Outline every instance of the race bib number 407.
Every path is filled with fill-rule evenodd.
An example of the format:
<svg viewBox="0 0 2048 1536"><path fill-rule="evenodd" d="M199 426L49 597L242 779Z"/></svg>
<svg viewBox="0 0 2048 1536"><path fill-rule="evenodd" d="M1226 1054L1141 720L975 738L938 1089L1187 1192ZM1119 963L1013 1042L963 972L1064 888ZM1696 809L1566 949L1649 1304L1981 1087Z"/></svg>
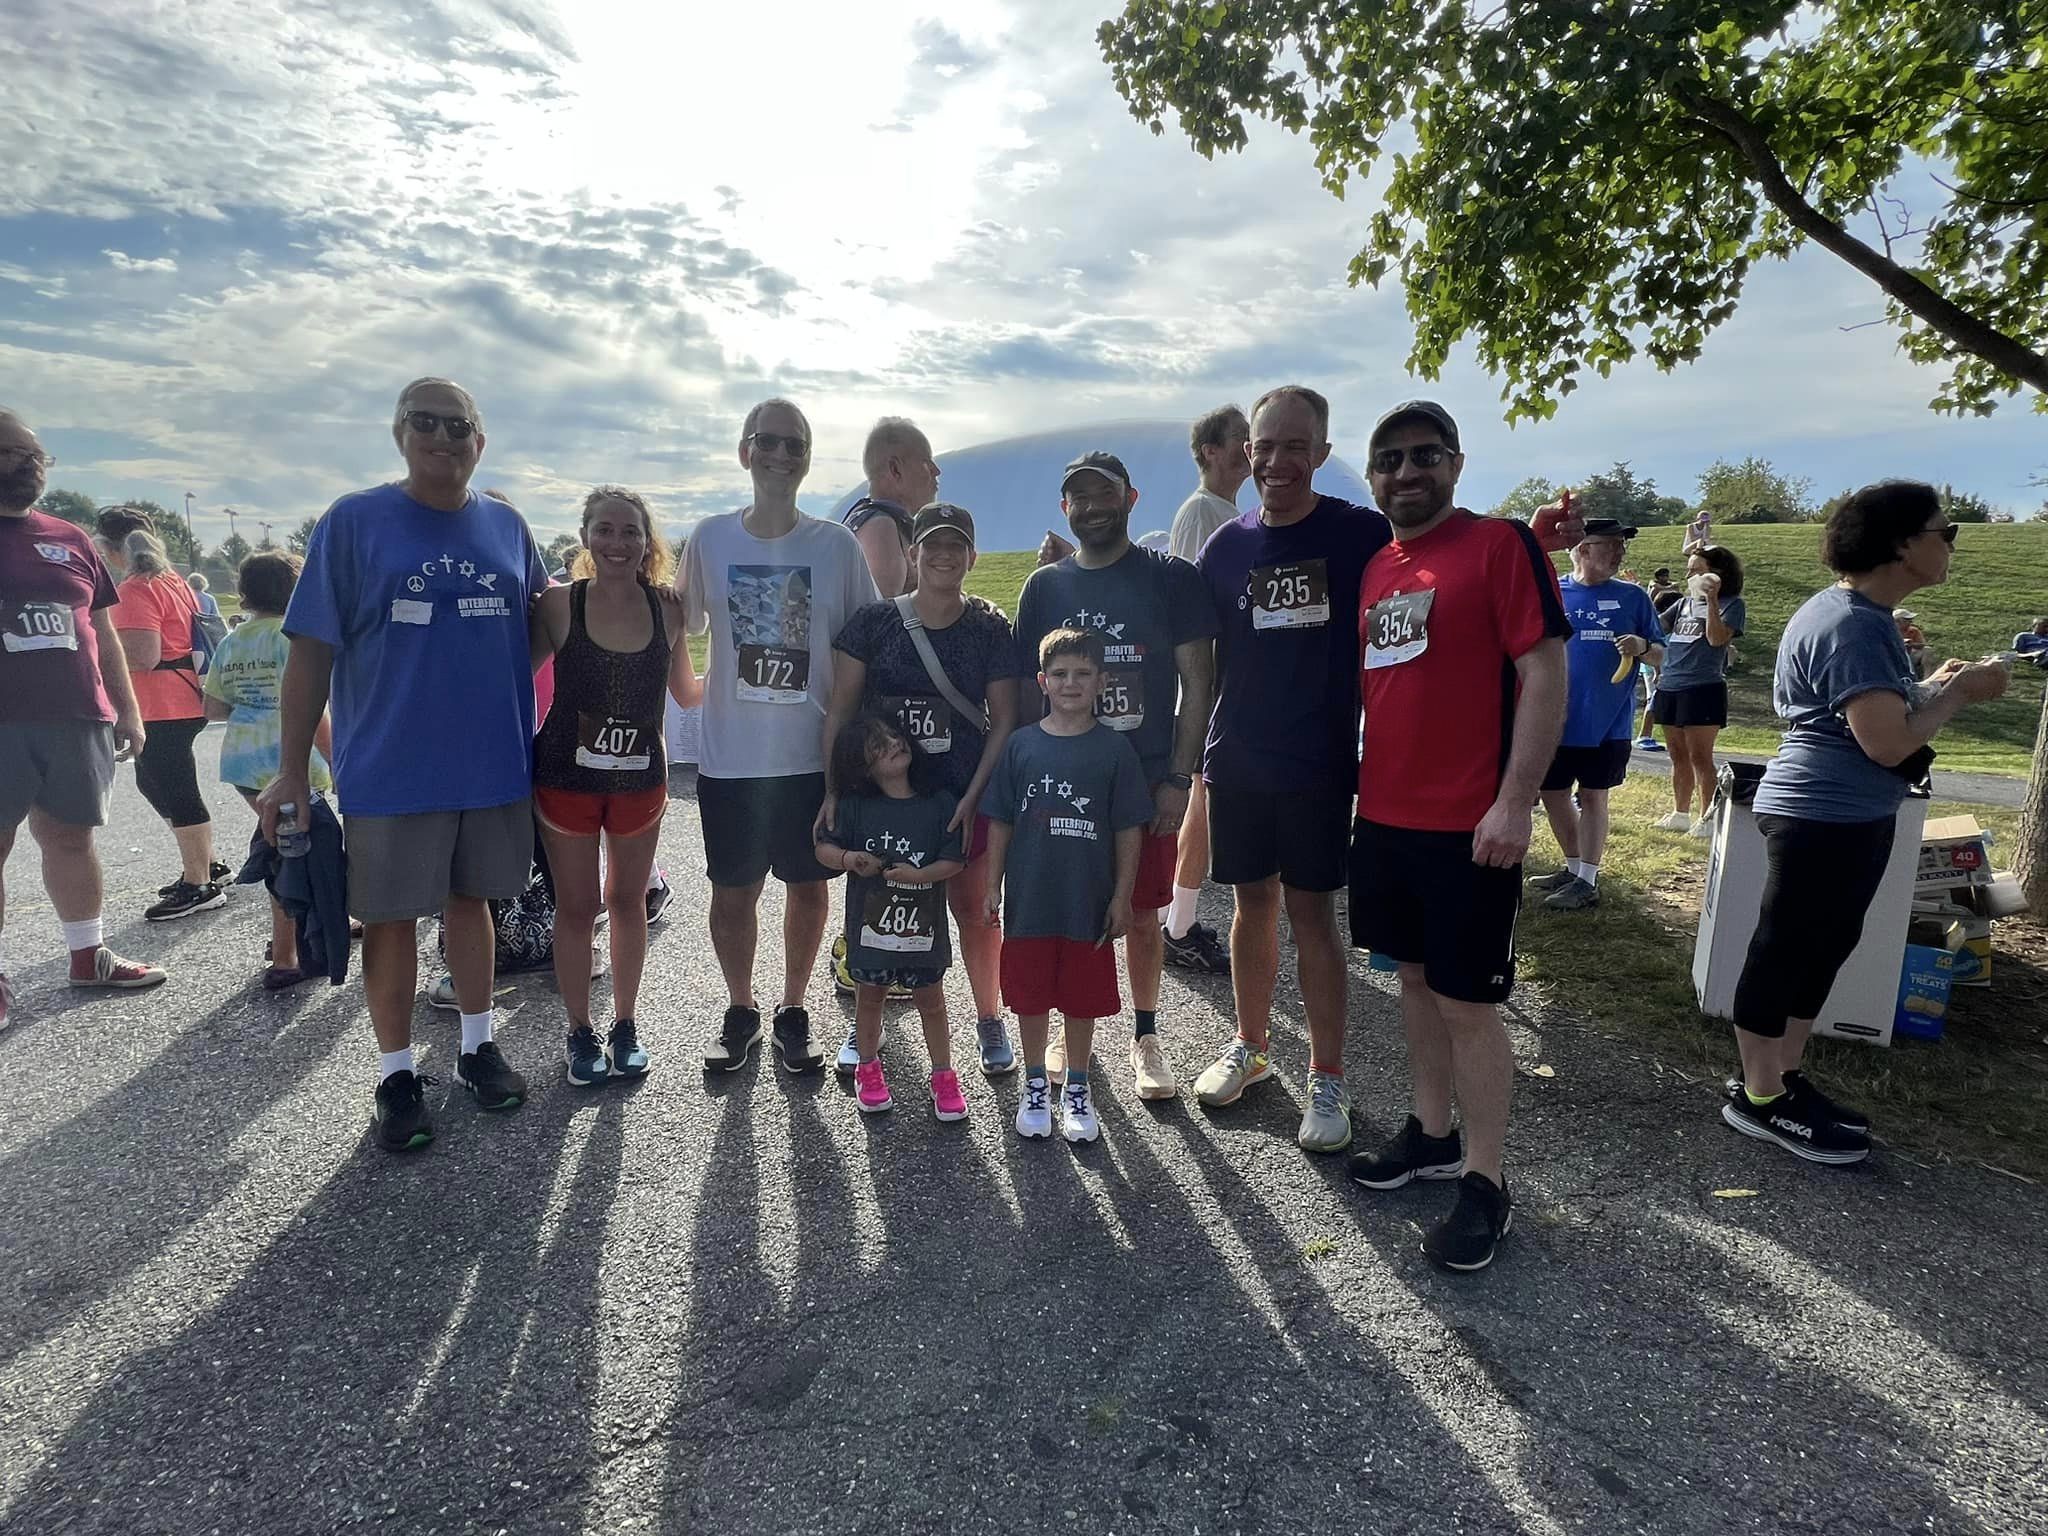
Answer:
<svg viewBox="0 0 2048 1536"><path fill-rule="evenodd" d="M1326 560L1314 559L1290 564L1256 567L1249 573L1249 595L1254 629L1260 630L1325 626L1330 618L1329 586Z"/></svg>
<svg viewBox="0 0 2048 1536"><path fill-rule="evenodd" d="M1365 668L1369 670L1406 663L1422 655L1429 649L1428 621L1436 590L1432 588L1417 592L1393 595L1378 602L1368 612L1365 628Z"/></svg>
<svg viewBox="0 0 2048 1536"><path fill-rule="evenodd" d="M574 762L581 767L610 772L639 772L651 767L651 743L658 739L659 725L587 713L578 713L578 739L574 754Z"/></svg>
<svg viewBox="0 0 2048 1536"><path fill-rule="evenodd" d="M774 704L801 704L808 698L811 657L809 650L782 646L741 644L737 648L737 696L741 701Z"/></svg>

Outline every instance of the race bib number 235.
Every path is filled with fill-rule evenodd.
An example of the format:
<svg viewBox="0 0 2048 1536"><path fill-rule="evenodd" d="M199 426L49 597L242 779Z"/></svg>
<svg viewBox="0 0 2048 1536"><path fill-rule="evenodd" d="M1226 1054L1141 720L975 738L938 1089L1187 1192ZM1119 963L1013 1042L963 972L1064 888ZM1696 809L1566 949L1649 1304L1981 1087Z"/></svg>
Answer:
<svg viewBox="0 0 2048 1536"><path fill-rule="evenodd" d="M1250 573L1248 590L1255 630L1306 628L1326 625L1330 617L1329 583L1326 560L1313 559L1289 564L1254 567Z"/></svg>

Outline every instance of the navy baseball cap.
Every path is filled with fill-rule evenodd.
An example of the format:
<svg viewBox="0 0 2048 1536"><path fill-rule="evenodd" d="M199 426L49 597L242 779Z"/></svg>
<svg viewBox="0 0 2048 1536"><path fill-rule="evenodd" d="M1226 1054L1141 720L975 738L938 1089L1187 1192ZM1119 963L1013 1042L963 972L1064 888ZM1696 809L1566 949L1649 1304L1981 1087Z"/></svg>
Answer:
<svg viewBox="0 0 2048 1536"><path fill-rule="evenodd" d="M1437 429L1446 445L1455 453L1461 451L1459 433L1455 422L1446 409L1434 401L1416 399L1402 402L1383 414L1374 427L1368 443L1368 451L1375 449L1381 437L1395 425L1413 422L1425 422Z"/></svg>
<svg viewBox="0 0 2048 1536"><path fill-rule="evenodd" d="M1098 450L1087 453L1070 462L1063 471L1060 484L1063 495L1068 484L1078 473L1093 472L1111 480L1121 491L1128 492L1131 488L1131 477L1122 460L1113 453Z"/></svg>

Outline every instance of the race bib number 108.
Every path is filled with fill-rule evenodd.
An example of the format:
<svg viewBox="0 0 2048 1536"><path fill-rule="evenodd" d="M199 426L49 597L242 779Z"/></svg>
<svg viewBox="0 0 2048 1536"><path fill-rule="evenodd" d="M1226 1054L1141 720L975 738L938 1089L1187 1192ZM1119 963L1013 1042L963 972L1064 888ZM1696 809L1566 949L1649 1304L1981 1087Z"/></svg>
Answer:
<svg viewBox="0 0 2048 1536"><path fill-rule="evenodd" d="M75 652L78 648L72 609L66 604L43 602L24 602L8 615L4 629L0 629L0 646L10 653L44 650L67 650Z"/></svg>

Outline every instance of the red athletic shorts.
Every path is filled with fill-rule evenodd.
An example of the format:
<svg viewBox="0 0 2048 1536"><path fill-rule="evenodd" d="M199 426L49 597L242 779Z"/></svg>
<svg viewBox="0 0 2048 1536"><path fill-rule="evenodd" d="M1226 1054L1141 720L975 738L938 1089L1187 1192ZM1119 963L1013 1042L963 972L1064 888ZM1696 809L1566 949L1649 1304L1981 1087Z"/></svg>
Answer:
<svg viewBox="0 0 2048 1536"><path fill-rule="evenodd" d="M582 792L536 786L534 793L535 808L540 820L552 830L574 836L595 837L601 830L618 837L633 836L651 829L661 818L667 805L667 785L657 784L644 789L615 794Z"/></svg>
<svg viewBox="0 0 2048 1536"><path fill-rule="evenodd" d="M1017 1015L1045 1014L1055 1010L1070 1018L1112 1018L1121 1012L1113 943L1100 945L1061 937L1005 938L1001 947L1000 976L1003 1001Z"/></svg>
<svg viewBox="0 0 2048 1536"><path fill-rule="evenodd" d="M1171 904L1178 854L1178 833L1155 835L1147 831L1141 834L1140 854L1132 898L1133 910L1140 913L1155 912Z"/></svg>

